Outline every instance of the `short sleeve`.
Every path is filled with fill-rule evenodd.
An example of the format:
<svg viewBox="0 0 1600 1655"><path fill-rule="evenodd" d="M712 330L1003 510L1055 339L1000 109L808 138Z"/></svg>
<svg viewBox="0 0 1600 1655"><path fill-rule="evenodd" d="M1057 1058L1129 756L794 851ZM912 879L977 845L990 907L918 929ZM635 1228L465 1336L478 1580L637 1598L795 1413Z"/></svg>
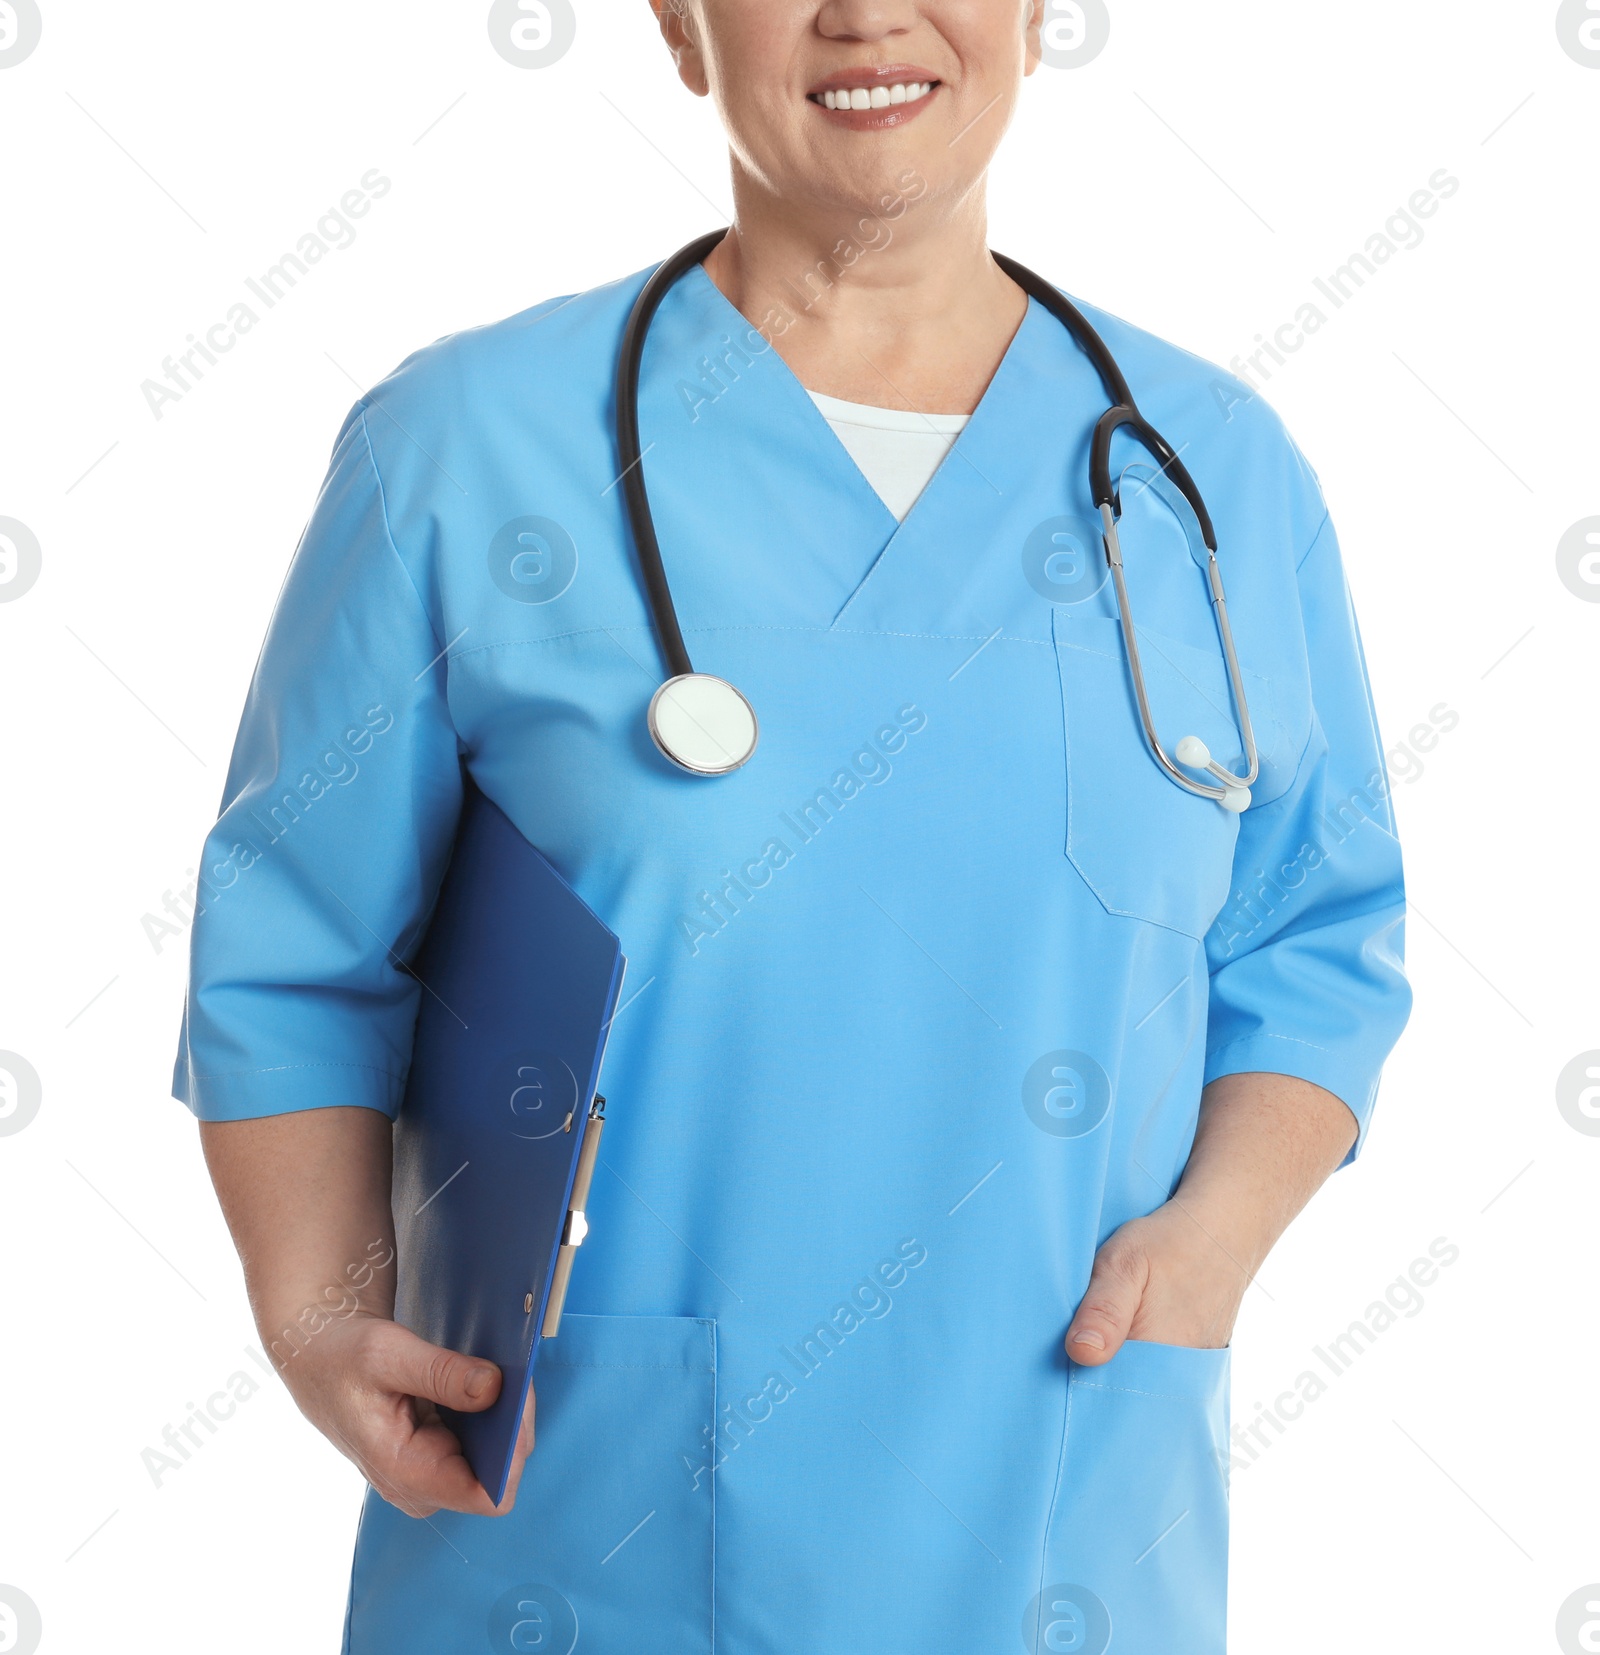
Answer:
<svg viewBox="0 0 1600 1655"><path fill-rule="evenodd" d="M337 1105L366 1106L394 1116L404 1088L420 986L404 965L424 927L440 882L460 805L458 746L445 698L445 645L390 534L381 480L360 405L342 431L323 487L273 614L238 731L219 819L205 844L198 872L188 994L174 1081L174 1094L204 1120L241 1119Z"/></svg>
<svg viewBox="0 0 1600 1655"><path fill-rule="evenodd" d="M1326 518L1297 570L1311 706L1310 732L1291 784L1282 795L1242 815L1231 897L1206 939L1211 989L1205 1080L1248 1071L1289 1074L1323 1087L1347 1104L1361 1128L1354 1155L1364 1140L1376 1099L1380 1070L1408 1018L1411 999L1403 968L1404 879L1390 793L1357 626L1331 521Z"/></svg>

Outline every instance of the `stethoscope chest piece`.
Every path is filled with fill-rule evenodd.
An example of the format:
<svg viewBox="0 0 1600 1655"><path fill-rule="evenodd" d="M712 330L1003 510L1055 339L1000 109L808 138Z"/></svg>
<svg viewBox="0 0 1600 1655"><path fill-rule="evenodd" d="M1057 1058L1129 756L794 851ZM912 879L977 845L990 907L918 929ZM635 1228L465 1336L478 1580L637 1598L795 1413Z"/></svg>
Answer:
<svg viewBox="0 0 1600 1655"><path fill-rule="evenodd" d="M659 687L648 706L649 731L658 749L672 762L691 773L710 776L726 774L744 765L755 752L760 732L751 704L733 685L714 675L693 672L672 677Z"/></svg>

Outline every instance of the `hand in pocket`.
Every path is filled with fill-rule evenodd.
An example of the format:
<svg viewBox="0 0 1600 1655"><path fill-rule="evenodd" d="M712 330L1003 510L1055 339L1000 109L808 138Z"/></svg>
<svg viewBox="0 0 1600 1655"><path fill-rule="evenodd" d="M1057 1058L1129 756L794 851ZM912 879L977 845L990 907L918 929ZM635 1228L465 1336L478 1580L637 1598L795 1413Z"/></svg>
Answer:
<svg viewBox="0 0 1600 1655"><path fill-rule="evenodd" d="M1088 1288L1070 1324L1065 1343L1070 1358L1085 1367L1108 1363L1127 1339L1194 1348L1216 1349L1228 1345L1248 1278L1244 1268L1177 1201L1170 1201L1152 1213L1126 1223L1109 1237L1096 1256Z"/></svg>

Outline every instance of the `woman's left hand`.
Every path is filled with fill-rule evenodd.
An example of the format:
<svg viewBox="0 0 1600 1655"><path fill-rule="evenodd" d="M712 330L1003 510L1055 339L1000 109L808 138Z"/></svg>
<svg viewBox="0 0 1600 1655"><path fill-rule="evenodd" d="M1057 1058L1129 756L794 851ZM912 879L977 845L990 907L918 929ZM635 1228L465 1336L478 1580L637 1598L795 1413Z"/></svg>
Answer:
<svg viewBox="0 0 1600 1655"><path fill-rule="evenodd" d="M1193 1348L1221 1348L1229 1343L1246 1287L1288 1223L1342 1159L1355 1139L1356 1120L1335 1095L1295 1077L1255 1072L1220 1077L1205 1088L1193 1147L1177 1192L1163 1206L1118 1228L1099 1248L1086 1292L1064 1341L1070 1358L1087 1367L1110 1362L1127 1338Z"/></svg>
<svg viewBox="0 0 1600 1655"><path fill-rule="evenodd" d="M1245 1269L1202 1227L1204 1223L1175 1200L1122 1226L1107 1239L1096 1256L1090 1282L1065 1338L1068 1355L1081 1365L1094 1366L1110 1361L1126 1339L1197 1348L1220 1348L1229 1342L1248 1279Z"/></svg>

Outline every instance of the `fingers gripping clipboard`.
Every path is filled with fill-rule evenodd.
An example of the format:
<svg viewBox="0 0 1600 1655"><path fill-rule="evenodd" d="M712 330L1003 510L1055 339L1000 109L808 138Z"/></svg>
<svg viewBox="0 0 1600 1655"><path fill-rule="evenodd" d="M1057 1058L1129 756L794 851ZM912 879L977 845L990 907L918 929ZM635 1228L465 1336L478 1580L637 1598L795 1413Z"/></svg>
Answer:
<svg viewBox="0 0 1600 1655"><path fill-rule="evenodd" d="M617 938L550 863L468 778L454 850L423 945L411 965L421 990L410 1073L394 1133L393 1205L397 1240L396 1320L432 1343L495 1362L504 1376L497 1401L481 1414L441 1410L474 1472L497 1505L503 1497L541 1339L556 1337L577 1253L587 1232L586 1205L606 1114L596 1086L626 964Z"/></svg>

